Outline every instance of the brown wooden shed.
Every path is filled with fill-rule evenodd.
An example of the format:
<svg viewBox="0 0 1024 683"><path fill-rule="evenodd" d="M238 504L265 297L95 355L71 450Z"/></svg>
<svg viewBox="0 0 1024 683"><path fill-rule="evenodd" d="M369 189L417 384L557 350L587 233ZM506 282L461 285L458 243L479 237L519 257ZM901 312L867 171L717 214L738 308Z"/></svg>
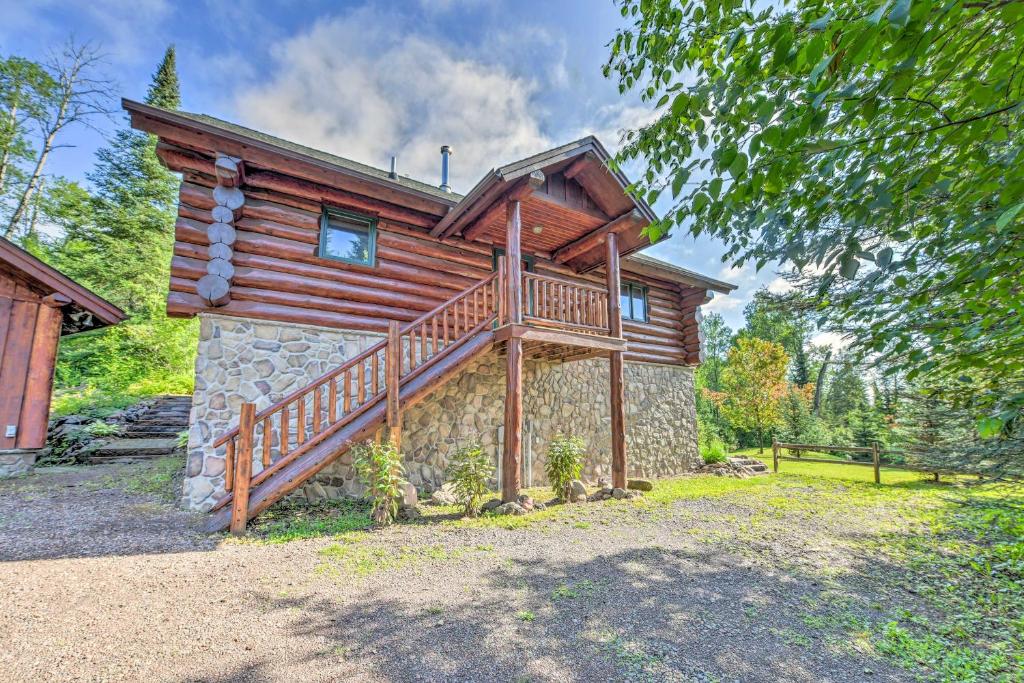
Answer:
<svg viewBox="0 0 1024 683"><path fill-rule="evenodd" d="M127 317L123 311L4 238L0 238L0 476L16 474L34 463L34 452L45 446L56 357L60 336L81 332L119 323Z"/></svg>

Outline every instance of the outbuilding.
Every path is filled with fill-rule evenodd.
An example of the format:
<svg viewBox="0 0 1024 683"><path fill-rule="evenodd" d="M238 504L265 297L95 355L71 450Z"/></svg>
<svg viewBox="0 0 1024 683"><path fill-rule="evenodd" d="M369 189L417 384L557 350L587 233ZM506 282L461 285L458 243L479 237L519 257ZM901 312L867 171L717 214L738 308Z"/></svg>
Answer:
<svg viewBox="0 0 1024 683"><path fill-rule="evenodd" d="M40 452L45 446L56 358L60 337L120 323L127 317L123 311L7 240L0 237L0 478L17 476L30 470Z"/></svg>

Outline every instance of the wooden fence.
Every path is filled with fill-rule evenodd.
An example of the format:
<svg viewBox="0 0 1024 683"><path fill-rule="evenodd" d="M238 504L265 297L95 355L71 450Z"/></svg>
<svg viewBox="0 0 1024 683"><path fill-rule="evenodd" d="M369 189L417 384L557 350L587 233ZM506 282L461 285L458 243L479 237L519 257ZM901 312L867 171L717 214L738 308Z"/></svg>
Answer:
<svg viewBox="0 0 1024 683"><path fill-rule="evenodd" d="M812 444L783 443L773 440L773 471L778 474L780 461L810 462L873 467L875 483L881 483L880 471L882 466L880 459L881 454L904 454L904 451L881 450L876 442L871 447L858 447ZM871 461L840 460L810 457L803 457L798 454L803 451L834 451L857 454L871 454ZM906 465L885 463L885 467L900 470L932 474L935 481L939 481L940 474L955 475L966 475L983 476L976 473L961 472L943 468L925 468ZM785 456L780 453L783 449L796 452L797 456Z"/></svg>

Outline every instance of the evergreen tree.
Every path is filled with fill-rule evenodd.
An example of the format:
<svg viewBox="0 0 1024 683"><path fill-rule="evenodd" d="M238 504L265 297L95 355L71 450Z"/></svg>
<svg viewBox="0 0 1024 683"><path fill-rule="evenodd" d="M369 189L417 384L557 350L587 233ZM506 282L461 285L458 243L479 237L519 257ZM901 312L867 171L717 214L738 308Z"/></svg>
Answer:
<svg viewBox="0 0 1024 683"><path fill-rule="evenodd" d="M58 384L92 384L122 391L133 385L149 383L159 390L189 390L196 344L196 321L170 320L164 313L174 239L175 209L179 180L161 165L155 153L156 137L126 127L118 132L108 147L97 152L97 165L88 176L96 191L91 194L75 183L58 183L50 192L44 209L51 221L63 228L63 236L54 247L53 259L59 269L131 313L130 322L101 332L79 336L62 345L57 372ZM166 52L151 82L145 100L149 104L171 109L181 102L173 45Z"/></svg>

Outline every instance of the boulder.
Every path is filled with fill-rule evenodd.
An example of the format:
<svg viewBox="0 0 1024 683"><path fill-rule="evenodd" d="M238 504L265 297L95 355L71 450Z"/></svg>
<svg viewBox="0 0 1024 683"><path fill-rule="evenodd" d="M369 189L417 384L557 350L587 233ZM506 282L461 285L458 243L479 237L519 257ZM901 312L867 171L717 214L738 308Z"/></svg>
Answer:
<svg viewBox="0 0 1024 683"><path fill-rule="evenodd" d="M433 493L431 497L431 504L438 505L453 505L457 504L458 500L454 489L454 485L450 483L445 483L442 487Z"/></svg>
<svg viewBox="0 0 1024 683"><path fill-rule="evenodd" d="M627 483L627 489L642 491L652 491L654 487L653 482L645 479L629 479Z"/></svg>
<svg viewBox="0 0 1024 683"><path fill-rule="evenodd" d="M534 500L530 496L525 494L521 494L518 498L518 502L521 507L528 511L534 510L535 506Z"/></svg>
<svg viewBox="0 0 1024 683"><path fill-rule="evenodd" d="M627 498L627 491L621 488L612 488L612 497L617 500L619 500Z"/></svg>
<svg viewBox="0 0 1024 683"><path fill-rule="evenodd" d="M409 482L403 482L402 489L402 495L400 505L405 506L416 506L418 503L418 496L416 488Z"/></svg>
<svg viewBox="0 0 1024 683"><path fill-rule="evenodd" d="M528 514L527 510L515 502L508 502L496 508L496 513L504 515L513 515L518 516Z"/></svg>
<svg viewBox="0 0 1024 683"><path fill-rule="evenodd" d="M491 511L496 509L502 505L501 499L492 499L485 502L482 506L482 511Z"/></svg>
<svg viewBox="0 0 1024 683"><path fill-rule="evenodd" d="M569 502L585 502L587 499L587 494L586 487L582 481L578 480L572 480L569 484Z"/></svg>
<svg viewBox="0 0 1024 683"><path fill-rule="evenodd" d="M603 487L588 497L588 501L593 502L597 502L607 500L612 497L612 489L608 487Z"/></svg>
<svg viewBox="0 0 1024 683"><path fill-rule="evenodd" d="M417 520L422 516L422 512L417 505L403 505L399 507L397 518L398 520L409 521Z"/></svg>

